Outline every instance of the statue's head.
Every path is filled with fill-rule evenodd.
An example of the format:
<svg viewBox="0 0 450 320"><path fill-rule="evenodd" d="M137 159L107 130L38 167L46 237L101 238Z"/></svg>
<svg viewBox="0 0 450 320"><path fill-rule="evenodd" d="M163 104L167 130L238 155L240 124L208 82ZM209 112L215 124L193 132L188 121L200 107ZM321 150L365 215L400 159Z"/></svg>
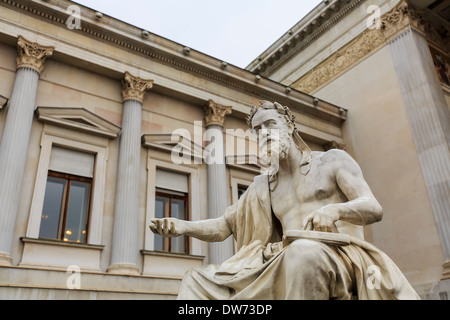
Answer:
<svg viewBox="0 0 450 320"><path fill-rule="evenodd" d="M311 152L309 148L300 136L295 124L295 117L287 106L283 106L277 102L261 101L260 106L254 106L247 118L247 122L256 136L257 136L262 160L270 163L274 167L274 160L278 161L286 159L290 149L293 145L302 153L303 157L309 159Z"/></svg>
<svg viewBox="0 0 450 320"><path fill-rule="evenodd" d="M253 125L253 119L258 111L268 111L273 110L277 112L278 118L283 118L287 126L292 126L295 130L295 117L287 106L283 106L277 102L273 103L269 101L261 101L260 106L253 106L248 117L247 118L247 122L249 126L253 129L255 129ZM273 112L270 113L274 114Z"/></svg>

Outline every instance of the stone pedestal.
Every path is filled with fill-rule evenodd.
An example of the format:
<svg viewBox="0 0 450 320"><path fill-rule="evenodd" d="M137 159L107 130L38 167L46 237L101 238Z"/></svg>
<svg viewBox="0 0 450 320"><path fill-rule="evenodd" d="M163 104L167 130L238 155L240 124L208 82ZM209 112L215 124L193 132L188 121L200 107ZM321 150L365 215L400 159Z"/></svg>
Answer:
<svg viewBox="0 0 450 320"><path fill-rule="evenodd" d="M43 69L45 59L53 54L53 47L46 47L30 42L19 36L18 45L17 71L0 146L0 261L0 265L11 265L12 261L10 256L17 213L22 187L24 173L35 105L39 76Z"/></svg>
<svg viewBox="0 0 450 320"><path fill-rule="evenodd" d="M208 191L208 218L213 219L218 218L224 214L229 204L229 190L227 181L225 160L224 153L223 126L226 115L231 114L231 107L224 107L209 100L208 105L205 109L206 134L205 139L210 142L205 149L206 156L205 160L207 167ZM232 236L223 242L209 244L209 262L212 264L220 264L229 258L234 254L233 243Z"/></svg>
<svg viewBox="0 0 450 320"><path fill-rule="evenodd" d="M120 137L120 145L115 210L112 250L111 265L108 269L108 273L121 274L139 274L139 269L137 265L139 251L138 242L139 195L140 173L140 169L142 106L145 91L152 87L152 81L138 78L126 73L123 83L123 104L122 131Z"/></svg>

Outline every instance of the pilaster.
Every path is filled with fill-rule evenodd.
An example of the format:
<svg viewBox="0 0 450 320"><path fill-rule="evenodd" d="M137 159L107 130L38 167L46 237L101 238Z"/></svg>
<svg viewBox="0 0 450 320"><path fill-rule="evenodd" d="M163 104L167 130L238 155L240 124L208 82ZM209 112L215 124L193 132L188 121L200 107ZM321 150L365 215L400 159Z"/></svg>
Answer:
<svg viewBox="0 0 450 320"><path fill-rule="evenodd" d="M448 261L450 261L450 204L449 200L450 190L450 115L440 82L437 76L427 40L423 34L412 25L390 41L389 43L406 111L417 152L441 242L442 249L447 262L444 266L444 277L448 275Z"/></svg>
<svg viewBox="0 0 450 320"><path fill-rule="evenodd" d="M19 37L17 45L18 52L16 76L0 145L0 260L0 265L11 265L12 261L10 255L13 239L16 217L20 199L33 117L40 72L43 70L45 59L53 54L53 47L46 47Z"/></svg>

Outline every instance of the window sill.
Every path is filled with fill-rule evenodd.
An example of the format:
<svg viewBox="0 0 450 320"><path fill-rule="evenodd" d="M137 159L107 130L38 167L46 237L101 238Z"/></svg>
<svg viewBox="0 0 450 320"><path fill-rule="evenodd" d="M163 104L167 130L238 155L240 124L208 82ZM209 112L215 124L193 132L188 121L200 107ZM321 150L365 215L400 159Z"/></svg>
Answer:
<svg viewBox="0 0 450 320"><path fill-rule="evenodd" d="M21 261L18 266L43 269L60 270L66 270L70 266L78 266L84 272L102 272L100 265L101 256L104 246L100 245L94 245L66 242L48 239L39 239L22 237L21 239L24 244Z"/></svg>
<svg viewBox="0 0 450 320"><path fill-rule="evenodd" d="M99 245L85 244L73 242L67 242L58 240L48 239L38 239L22 237L21 240L25 243L31 243L49 245L61 246L70 247L80 248L91 249L102 250L104 249L104 245Z"/></svg>
<svg viewBox="0 0 450 320"><path fill-rule="evenodd" d="M192 255L180 253L176 253L160 251L155 251L141 250L141 252L144 256L147 255L154 256L167 257L180 258L185 259L200 260L202 261L205 257L206 256Z"/></svg>

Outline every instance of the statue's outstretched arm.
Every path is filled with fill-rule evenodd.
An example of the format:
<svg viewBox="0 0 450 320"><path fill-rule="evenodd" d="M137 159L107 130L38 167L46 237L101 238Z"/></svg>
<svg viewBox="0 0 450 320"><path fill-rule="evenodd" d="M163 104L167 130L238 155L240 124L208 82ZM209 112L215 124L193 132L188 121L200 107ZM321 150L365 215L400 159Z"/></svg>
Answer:
<svg viewBox="0 0 450 320"><path fill-rule="evenodd" d="M175 236L185 235L193 237L203 241L212 242L218 242L223 241L229 237L232 233L223 215L221 218L196 221L187 221L174 218L153 219L151 220L152 224L149 226L152 232L166 237L177 237Z"/></svg>

